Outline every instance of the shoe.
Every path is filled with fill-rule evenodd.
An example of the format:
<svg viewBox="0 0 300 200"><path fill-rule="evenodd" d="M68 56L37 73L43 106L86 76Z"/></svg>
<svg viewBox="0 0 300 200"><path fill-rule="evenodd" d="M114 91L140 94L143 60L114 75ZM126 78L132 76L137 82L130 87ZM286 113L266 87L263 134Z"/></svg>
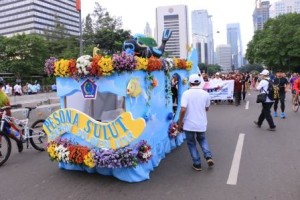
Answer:
<svg viewBox="0 0 300 200"><path fill-rule="evenodd" d="M286 117L284 112L282 112L280 117L283 119Z"/></svg>
<svg viewBox="0 0 300 200"><path fill-rule="evenodd" d="M19 153L23 151L23 145L22 141L18 140L20 141L17 142L18 150Z"/></svg>
<svg viewBox="0 0 300 200"><path fill-rule="evenodd" d="M274 115L272 116L277 117L278 116L276 111L275 113L274 111Z"/></svg>
<svg viewBox="0 0 300 200"><path fill-rule="evenodd" d="M254 124L259 128L261 128L261 124L260 126L257 121L254 121Z"/></svg>
<svg viewBox="0 0 300 200"><path fill-rule="evenodd" d="M199 164L193 164L193 166L192 166L194 170L198 171L202 171L201 165Z"/></svg>
<svg viewBox="0 0 300 200"><path fill-rule="evenodd" d="M276 127L272 127L274 128L269 128L266 130L271 131L276 131Z"/></svg>
<svg viewBox="0 0 300 200"><path fill-rule="evenodd" d="M213 159L209 157L210 158L206 158L207 163L209 167L215 166L213 165L215 164L213 160Z"/></svg>

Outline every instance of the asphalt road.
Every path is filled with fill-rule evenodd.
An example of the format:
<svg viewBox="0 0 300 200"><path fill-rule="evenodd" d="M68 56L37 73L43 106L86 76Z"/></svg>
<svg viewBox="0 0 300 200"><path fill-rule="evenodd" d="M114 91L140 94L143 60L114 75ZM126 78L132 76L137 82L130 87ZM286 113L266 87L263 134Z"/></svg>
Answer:
<svg viewBox="0 0 300 200"><path fill-rule="evenodd" d="M25 149L22 154L13 152L8 162L0 168L0 200L63 200L67 199L80 200L88 200L92 199L111 200L119 199L130 200L138 200L143 199L152 200L190 200L194 199L203 200L300 200L300 190L300 112L294 113L291 109L290 95L287 96L286 119L274 118L278 130L274 132L266 131L268 127L266 121L261 128L257 128L253 123L260 113L261 105L255 103L256 92L245 98L250 103L244 102L238 107L224 103L220 105L212 105L208 115L209 120L207 136L216 164L213 169L208 169L204 162L202 172L194 171L191 167L192 162L185 143L170 153L150 175L150 180L138 183L128 183L120 181L112 177L58 169L57 163L51 162L45 152L38 152L33 149ZM235 182L228 184L228 176L237 178ZM243 143L237 148L238 138L244 138ZM240 149L240 161L238 154Z"/></svg>

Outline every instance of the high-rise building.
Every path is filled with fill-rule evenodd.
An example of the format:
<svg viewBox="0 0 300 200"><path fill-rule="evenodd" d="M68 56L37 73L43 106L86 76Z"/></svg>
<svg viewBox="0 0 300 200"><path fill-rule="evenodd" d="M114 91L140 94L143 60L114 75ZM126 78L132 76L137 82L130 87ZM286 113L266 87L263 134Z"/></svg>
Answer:
<svg viewBox="0 0 300 200"><path fill-rule="evenodd" d="M58 23L63 25L68 35L79 36L79 13L76 9L76 0L11 0L0 0L0 35L5 36L11 36L15 34L29 34L33 33L40 34L44 34L44 31L52 29Z"/></svg>
<svg viewBox="0 0 300 200"><path fill-rule="evenodd" d="M216 48L216 63L221 66L222 71L227 72L233 71L232 70L232 61L231 46L226 44L222 44L224 45L218 45Z"/></svg>
<svg viewBox="0 0 300 200"><path fill-rule="evenodd" d="M212 16L208 14L207 10L193 10L192 13L191 22L192 20L192 39L193 45L196 49L198 53L199 63L212 64L214 64L214 48L213 31L212 22L211 18Z"/></svg>
<svg viewBox="0 0 300 200"><path fill-rule="evenodd" d="M154 37L152 35L152 31L150 27L150 25L147 21L146 26L144 30L144 34L149 37Z"/></svg>
<svg viewBox="0 0 300 200"><path fill-rule="evenodd" d="M242 43L239 23L234 23L230 24L227 24L227 45L228 43L231 47L231 50L232 64L236 70L237 69L240 68L243 64L243 58Z"/></svg>
<svg viewBox="0 0 300 200"><path fill-rule="evenodd" d="M253 13L253 17L254 31L258 30L262 30L265 22L270 18L270 11L269 13L270 7L270 1L266 1L256 0L255 8Z"/></svg>
<svg viewBox="0 0 300 200"><path fill-rule="evenodd" d="M272 19L273 18L278 16L278 15L290 13L300 13L300 0L281 0L273 3L272 7L270 9Z"/></svg>
<svg viewBox="0 0 300 200"><path fill-rule="evenodd" d="M172 6L168 6L160 7L156 8L156 26L155 37L159 45L161 44L161 40L164 29L169 29L173 31L172 35L166 45L165 52L167 52L170 57L174 57L187 58L188 51L187 50L187 45L189 44L188 39L188 14L186 5L176 5Z"/></svg>

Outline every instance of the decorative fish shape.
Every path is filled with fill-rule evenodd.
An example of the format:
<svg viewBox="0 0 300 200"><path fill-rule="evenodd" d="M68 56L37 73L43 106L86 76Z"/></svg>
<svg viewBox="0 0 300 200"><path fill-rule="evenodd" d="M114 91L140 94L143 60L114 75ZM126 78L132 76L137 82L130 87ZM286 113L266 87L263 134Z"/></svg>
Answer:
<svg viewBox="0 0 300 200"><path fill-rule="evenodd" d="M139 80L135 78L134 78L130 80L127 86L127 95L130 95L132 97L136 97L140 95L142 91L142 89L140 85Z"/></svg>

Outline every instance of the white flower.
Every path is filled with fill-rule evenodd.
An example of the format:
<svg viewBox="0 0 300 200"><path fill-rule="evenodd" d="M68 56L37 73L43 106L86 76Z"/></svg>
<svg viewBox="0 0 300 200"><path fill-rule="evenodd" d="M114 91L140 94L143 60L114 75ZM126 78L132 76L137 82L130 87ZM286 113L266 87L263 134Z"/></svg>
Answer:
<svg viewBox="0 0 300 200"><path fill-rule="evenodd" d="M55 147L55 151L56 151L58 156L58 160L64 162L68 163L69 161L69 153L70 153L67 148L62 145L58 145L60 146Z"/></svg>
<svg viewBox="0 0 300 200"><path fill-rule="evenodd" d="M170 69L174 68L174 66L173 59L171 58L166 58L165 61L166 61L165 66L166 66L166 70L170 70Z"/></svg>
<svg viewBox="0 0 300 200"><path fill-rule="evenodd" d="M87 74L89 74L89 70L88 69L90 68L91 64L92 57L88 55L84 55L80 57L79 57L76 62L76 67L78 70L79 74L89 75Z"/></svg>

